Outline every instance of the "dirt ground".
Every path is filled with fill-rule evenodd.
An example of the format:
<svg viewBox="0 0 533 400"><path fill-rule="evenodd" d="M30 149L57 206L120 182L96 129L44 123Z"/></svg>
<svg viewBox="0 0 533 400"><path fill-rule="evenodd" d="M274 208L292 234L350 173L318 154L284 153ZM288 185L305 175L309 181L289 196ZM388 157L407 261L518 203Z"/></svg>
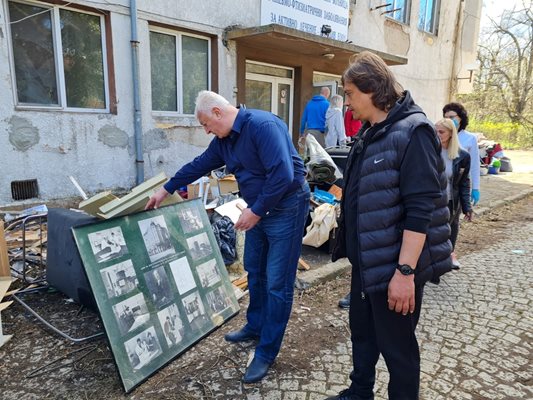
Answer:
<svg viewBox="0 0 533 400"><path fill-rule="evenodd" d="M235 380L240 379L251 346L225 346L222 335L241 326L245 317L244 311L162 369L128 395L124 394L117 369L105 339L76 345L45 329L41 323L35 322L19 304L14 304L1 314L5 334L15 334L12 339L0 349L0 391L2 399L154 399L198 399L197 392L204 393L204 398L212 398L210 390L215 384L218 392L228 392L221 386L234 384L234 380L226 379L216 382L210 381L210 373L221 366L233 366L235 370ZM317 349L338 338L349 338L349 326L339 327L324 323L318 325L312 322L318 318L327 322L327 317L336 307L338 299L347 293L349 286L349 274L345 274L332 281L296 294L293 312L281 353L276 362L276 370L282 374L311 368L309 363ZM513 228L514 223L533 222L533 195L516 203L502 207L475 219L472 223L462 223L457 248L458 257L489 246L505 237ZM96 314L85 309L80 312L79 307L59 293L27 295L28 301L37 309L75 337L80 337L103 329ZM243 311L247 302L245 298L240 306ZM235 398L246 397L241 394Z"/></svg>

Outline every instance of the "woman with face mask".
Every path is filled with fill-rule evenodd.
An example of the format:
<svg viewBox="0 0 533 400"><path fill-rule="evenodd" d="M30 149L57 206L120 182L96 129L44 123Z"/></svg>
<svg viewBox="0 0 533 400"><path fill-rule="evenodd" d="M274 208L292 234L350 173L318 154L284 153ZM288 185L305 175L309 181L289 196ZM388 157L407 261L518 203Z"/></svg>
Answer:
<svg viewBox="0 0 533 400"><path fill-rule="evenodd" d="M457 129L460 146L468 152L470 156L470 161L471 195L471 199L474 205L478 204L480 197L480 160L477 136L467 131L466 130L469 120L467 111L462 104L453 102L444 106L443 111L443 118L451 118Z"/></svg>
<svg viewBox="0 0 533 400"><path fill-rule="evenodd" d="M435 127L442 146L441 156L446 166L446 175L448 182L447 190L449 202L451 235L450 239L454 249L459 229L459 218L462 210L465 220L471 221L472 217L472 207L470 201L470 180L469 176L470 166L470 156L467 151L460 147L457 129L453 121L447 117L435 123ZM458 261L454 250L452 253L452 259L453 269L459 269L460 265Z"/></svg>

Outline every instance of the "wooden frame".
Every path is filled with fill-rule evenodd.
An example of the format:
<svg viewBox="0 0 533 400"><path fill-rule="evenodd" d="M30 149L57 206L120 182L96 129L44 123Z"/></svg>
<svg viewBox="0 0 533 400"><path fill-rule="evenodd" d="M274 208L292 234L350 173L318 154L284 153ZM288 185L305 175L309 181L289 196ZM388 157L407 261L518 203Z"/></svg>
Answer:
<svg viewBox="0 0 533 400"><path fill-rule="evenodd" d="M162 208L73 228L74 235L109 341L126 392L130 391L162 367L237 313L239 307L215 238L201 200L196 199Z"/></svg>

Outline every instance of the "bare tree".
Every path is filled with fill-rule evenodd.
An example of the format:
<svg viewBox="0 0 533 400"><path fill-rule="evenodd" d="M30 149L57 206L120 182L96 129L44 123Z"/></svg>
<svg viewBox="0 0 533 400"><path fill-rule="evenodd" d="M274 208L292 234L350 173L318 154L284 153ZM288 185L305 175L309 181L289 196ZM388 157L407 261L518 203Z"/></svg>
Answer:
<svg viewBox="0 0 533 400"><path fill-rule="evenodd" d="M474 87L474 93L464 99L470 103L476 103L475 107L470 108L478 119L505 120L520 124L532 130L533 102L533 4L533 0L523 0L521 7L505 11L498 20L491 20L491 26L481 34L478 55L480 63L480 71Z"/></svg>

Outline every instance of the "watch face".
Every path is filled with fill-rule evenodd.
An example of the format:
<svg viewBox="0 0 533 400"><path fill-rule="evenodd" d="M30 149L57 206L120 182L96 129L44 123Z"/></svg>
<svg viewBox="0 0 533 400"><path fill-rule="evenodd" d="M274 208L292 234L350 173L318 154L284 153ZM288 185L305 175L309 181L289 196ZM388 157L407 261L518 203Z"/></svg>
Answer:
<svg viewBox="0 0 533 400"><path fill-rule="evenodd" d="M409 275L414 273L414 271L410 266L403 264L405 265L400 265L399 268L400 272L404 275Z"/></svg>

